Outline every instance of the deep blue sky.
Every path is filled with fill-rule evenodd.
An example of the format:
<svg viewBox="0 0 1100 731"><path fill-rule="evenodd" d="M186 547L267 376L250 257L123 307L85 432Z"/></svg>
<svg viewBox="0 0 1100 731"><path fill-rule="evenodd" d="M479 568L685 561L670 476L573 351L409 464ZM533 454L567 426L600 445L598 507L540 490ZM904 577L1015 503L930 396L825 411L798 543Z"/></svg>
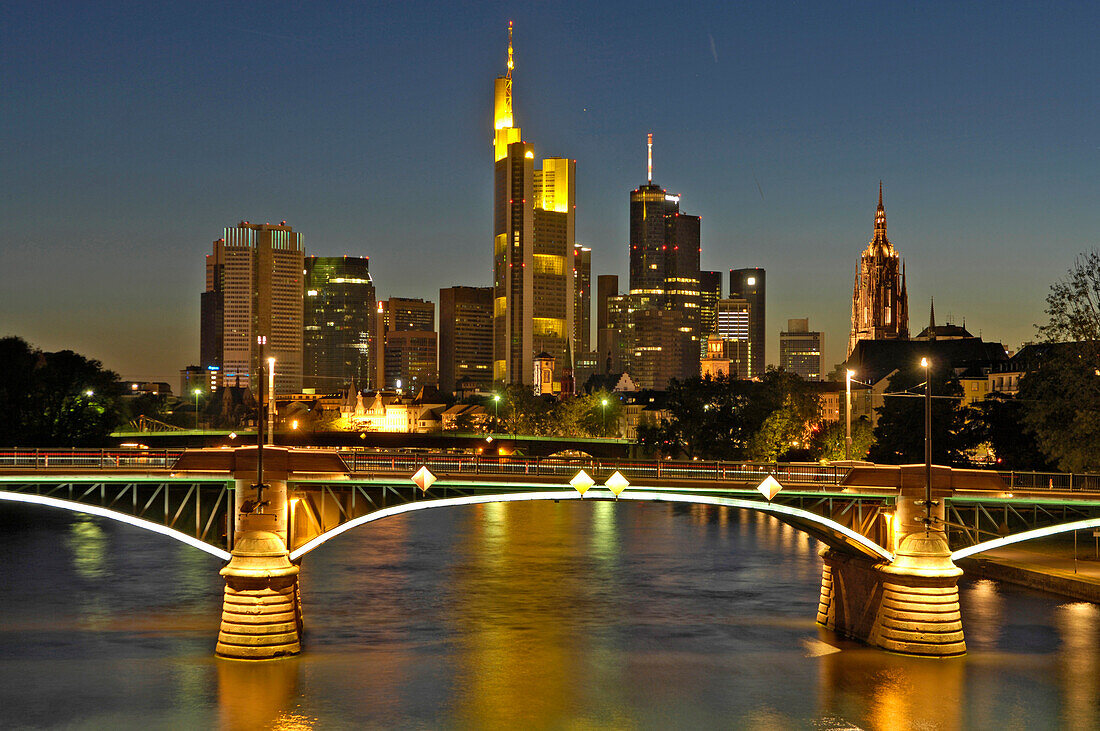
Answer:
<svg viewBox="0 0 1100 731"><path fill-rule="evenodd" d="M593 3L352 3L314 7L299 3L6 3L0 24L0 156L5 190L0 198L0 334L15 333L46 349L70 348L99 358L126 377L178 381L178 369L197 360L203 257L226 224L286 220L304 235L308 255L369 255L379 294L437 298L439 286L490 284L492 82L504 69L507 20L516 21L516 120L539 155L577 158L577 238L594 249L592 273L626 273L627 192L645 179L645 133L655 133L655 182L683 195L682 210L703 216L703 268L762 266L768 270L768 362L776 361L778 333L788 318L810 316L812 328L825 330L829 365L844 358L854 266L872 231L878 181L884 179L890 238L907 261L913 331L924 325L931 295L941 323L947 316L1013 349L1034 336L1048 289L1082 251L1096 246L1100 217L1100 54L1095 35L1100 19L1097 3L649 3L636 1Z"/></svg>

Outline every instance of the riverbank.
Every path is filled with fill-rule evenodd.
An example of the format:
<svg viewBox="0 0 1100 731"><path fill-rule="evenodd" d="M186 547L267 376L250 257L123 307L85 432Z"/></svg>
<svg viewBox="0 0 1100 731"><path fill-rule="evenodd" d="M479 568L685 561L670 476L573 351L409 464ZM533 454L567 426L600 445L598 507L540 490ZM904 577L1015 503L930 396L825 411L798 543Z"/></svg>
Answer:
<svg viewBox="0 0 1100 731"><path fill-rule="evenodd" d="M1073 546L1064 542L1041 544L1024 548L1014 546L987 552L978 556L959 560L958 564L968 576L1002 581L1066 597L1100 604L1100 563L1095 556L1092 536L1086 541L1082 540L1075 555Z"/></svg>

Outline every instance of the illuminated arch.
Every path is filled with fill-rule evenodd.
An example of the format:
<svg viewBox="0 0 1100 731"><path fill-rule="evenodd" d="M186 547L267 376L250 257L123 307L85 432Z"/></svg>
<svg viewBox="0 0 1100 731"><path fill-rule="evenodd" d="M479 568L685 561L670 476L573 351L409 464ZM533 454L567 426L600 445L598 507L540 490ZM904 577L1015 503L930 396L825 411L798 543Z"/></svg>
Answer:
<svg viewBox="0 0 1100 731"><path fill-rule="evenodd" d="M1077 530L1100 527L1100 518L1093 518L1084 520L1035 529L976 544L972 546L955 551L950 555L953 561L980 553L1025 541Z"/></svg>
<svg viewBox="0 0 1100 731"><path fill-rule="evenodd" d="M0 500L39 505L98 516L124 523L169 537L210 554L227 562L232 558L230 553L179 531L147 520L98 506L31 494L15 493L0 491Z"/></svg>
<svg viewBox="0 0 1100 731"><path fill-rule="evenodd" d="M866 537L828 518L794 507L751 500L713 496L631 491L620 495L618 499L648 502L667 502L705 504L760 511L771 514L833 547L855 547L863 553L888 562L894 560L891 553ZM290 559L294 561L331 539L358 526L397 515L423 509L516 501L551 500L581 500L581 496L576 492L548 491L525 493L469 496L415 502L384 508L344 523L312 539L290 553ZM613 497L610 491L593 489L585 493L591 498L607 500Z"/></svg>

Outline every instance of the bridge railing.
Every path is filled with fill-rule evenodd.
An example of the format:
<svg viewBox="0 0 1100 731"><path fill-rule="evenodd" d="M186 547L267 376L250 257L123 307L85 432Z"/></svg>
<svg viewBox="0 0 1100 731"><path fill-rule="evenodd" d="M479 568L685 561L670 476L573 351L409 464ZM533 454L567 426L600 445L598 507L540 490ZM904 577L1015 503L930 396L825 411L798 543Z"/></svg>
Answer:
<svg viewBox="0 0 1100 731"><path fill-rule="evenodd" d="M0 469L7 468L45 470L58 470L72 468L98 470L129 469L144 469L157 470L170 469L184 450L180 449L144 450L132 449L17 449L13 450L0 450Z"/></svg>
<svg viewBox="0 0 1100 731"><path fill-rule="evenodd" d="M688 479L757 483L770 473L781 482L839 484L848 471L848 467L807 463L749 463L745 462L599 459L587 457L519 457L515 456L408 452L371 452L359 450L338 450L351 470L362 473L413 472L423 465L435 472L463 475L492 474L519 476L559 476L569 480L580 469L588 470L594 478L617 470L629 479ZM94 470L166 470L171 468L184 449L117 449L0 449L0 469L62 470L69 469ZM1100 474L999 471L1010 491L1100 492Z"/></svg>

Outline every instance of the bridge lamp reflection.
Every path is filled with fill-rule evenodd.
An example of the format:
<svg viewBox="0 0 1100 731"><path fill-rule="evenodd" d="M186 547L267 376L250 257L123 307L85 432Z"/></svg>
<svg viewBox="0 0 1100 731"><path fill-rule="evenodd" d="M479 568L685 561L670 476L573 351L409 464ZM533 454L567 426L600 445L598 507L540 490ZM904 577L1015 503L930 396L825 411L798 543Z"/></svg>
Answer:
<svg viewBox="0 0 1100 731"><path fill-rule="evenodd" d="M568 483L580 494L582 499L586 491L595 485L595 481L583 470L580 470Z"/></svg>
<svg viewBox="0 0 1100 731"><path fill-rule="evenodd" d="M770 474L757 486L757 489L769 502L783 489L781 484Z"/></svg>

